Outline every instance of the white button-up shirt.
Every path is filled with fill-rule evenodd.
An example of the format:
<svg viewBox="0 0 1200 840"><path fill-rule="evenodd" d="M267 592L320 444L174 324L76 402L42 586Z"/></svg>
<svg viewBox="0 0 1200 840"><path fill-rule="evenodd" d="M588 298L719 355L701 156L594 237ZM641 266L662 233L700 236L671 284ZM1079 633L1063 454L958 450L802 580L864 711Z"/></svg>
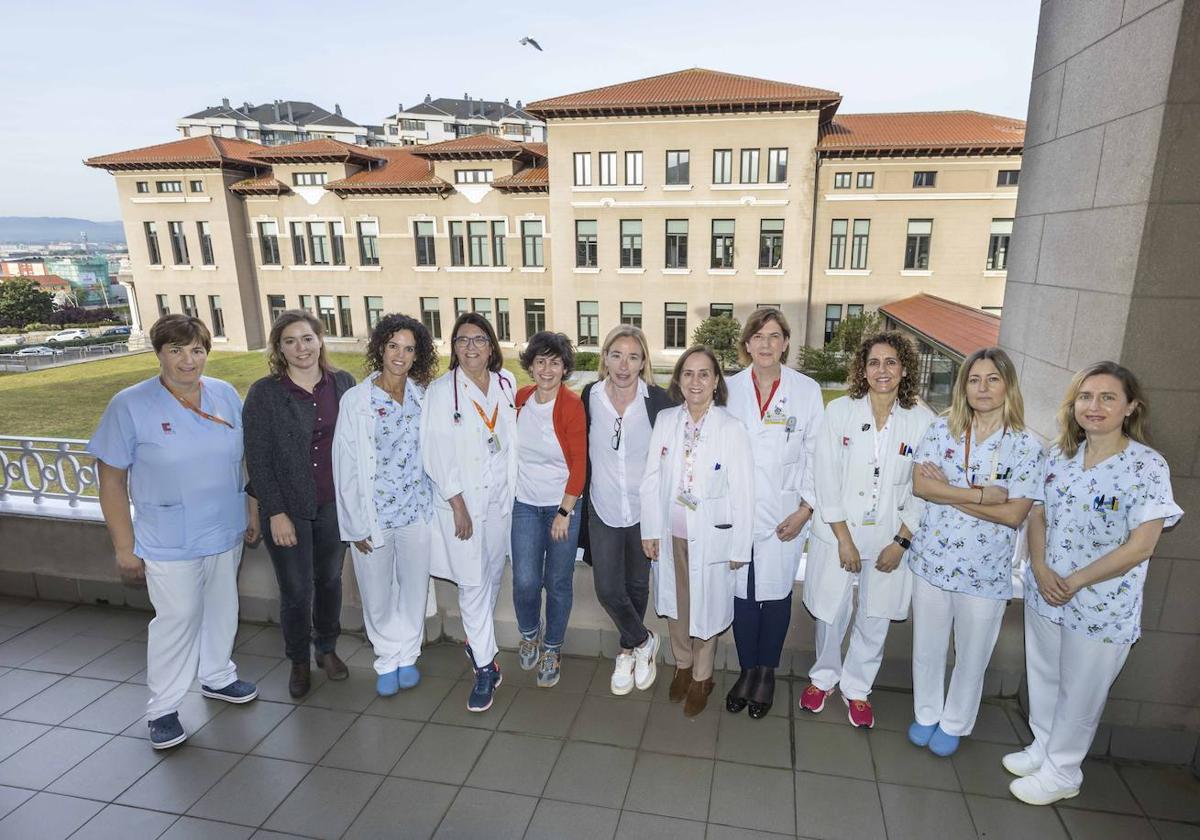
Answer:
<svg viewBox="0 0 1200 840"><path fill-rule="evenodd" d="M592 420L588 446L591 464L589 502L602 522L613 528L628 527L638 523L641 515L640 487L647 459L652 428L645 406L648 390L644 381L638 380L638 393L622 415L618 414L607 393L606 382L600 381L592 388L589 395L589 409ZM618 440L616 430L618 418L621 422L620 436Z"/></svg>

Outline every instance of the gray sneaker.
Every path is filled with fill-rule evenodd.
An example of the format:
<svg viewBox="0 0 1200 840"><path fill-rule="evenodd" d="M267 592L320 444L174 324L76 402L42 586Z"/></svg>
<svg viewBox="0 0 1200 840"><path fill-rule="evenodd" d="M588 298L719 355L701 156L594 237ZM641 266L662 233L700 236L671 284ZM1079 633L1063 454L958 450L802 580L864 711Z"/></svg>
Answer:
<svg viewBox="0 0 1200 840"><path fill-rule="evenodd" d="M543 654L540 661L537 677L537 686L547 688L552 687L559 682L561 665L560 660L560 652L556 649L547 649Z"/></svg>
<svg viewBox="0 0 1200 840"><path fill-rule="evenodd" d="M519 644L518 655L519 663L521 670L528 671L534 669L538 664L540 656L540 631L531 638L522 637Z"/></svg>

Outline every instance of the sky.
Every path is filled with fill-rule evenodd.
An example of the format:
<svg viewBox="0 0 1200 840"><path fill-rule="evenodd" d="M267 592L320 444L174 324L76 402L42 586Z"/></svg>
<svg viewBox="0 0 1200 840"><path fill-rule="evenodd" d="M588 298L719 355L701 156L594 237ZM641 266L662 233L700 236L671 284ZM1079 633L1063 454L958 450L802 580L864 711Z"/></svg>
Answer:
<svg viewBox="0 0 1200 840"><path fill-rule="evenodd" d="M179 139L174 121L228 97L234 103L291 99L312 101L331 110L336 102L353 121L377 124L400 104L413 105L426 95L527 101L693 67L701 67L840 91L840 113L968 109L1021 118L1025 117L1040 1L925 0L917 5L874 0L842 4L796 0L774 3L638 0L601 3L396 2L381 4L311 2L307 0L182 4L143 0L115 3L0 1L4 20L4 63L0 75L0 216L70 216L102 221L120 218L112 177L81 165L85 157ZM544 53L517 43L526 34L540 41Z"/></svg>

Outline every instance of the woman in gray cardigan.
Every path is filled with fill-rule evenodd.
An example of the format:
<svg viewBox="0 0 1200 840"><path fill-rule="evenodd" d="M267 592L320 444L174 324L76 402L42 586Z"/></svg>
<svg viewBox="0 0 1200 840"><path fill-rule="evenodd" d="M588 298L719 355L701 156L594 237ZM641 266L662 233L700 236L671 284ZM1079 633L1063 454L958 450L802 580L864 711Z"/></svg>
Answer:
<svg viewBox="0 0 1200 840"><path fill-rule="evenodd" d="M243 412L245 454L251 492L258 500L264 538L280 588L280 620L287 657L293 662L288 691L294 699L306 695L311 687L311 659L314 646L317 663L333 681L347 678L349 672L334 650L340 633L341 577L345 548L340 536L332 472L332 444L341 395L356 384L352 374L332 368L327 359L321 322L305 310L290 310L278 316L269 337L271 375L254 382L246 396Z"/></svg>

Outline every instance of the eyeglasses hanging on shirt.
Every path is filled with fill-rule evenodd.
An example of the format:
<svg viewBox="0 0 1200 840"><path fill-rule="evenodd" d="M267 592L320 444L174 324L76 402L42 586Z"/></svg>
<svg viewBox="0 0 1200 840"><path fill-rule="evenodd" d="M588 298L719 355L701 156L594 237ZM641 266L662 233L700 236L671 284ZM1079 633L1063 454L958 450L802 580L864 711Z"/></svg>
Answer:
<svg viewBox="0 0 1200 840"><path fill-rule="evenodd" d="M622 437L623 416L619 416L615 419L613 435L610 442L613 450L617 451L619 450Z"/></svg>

